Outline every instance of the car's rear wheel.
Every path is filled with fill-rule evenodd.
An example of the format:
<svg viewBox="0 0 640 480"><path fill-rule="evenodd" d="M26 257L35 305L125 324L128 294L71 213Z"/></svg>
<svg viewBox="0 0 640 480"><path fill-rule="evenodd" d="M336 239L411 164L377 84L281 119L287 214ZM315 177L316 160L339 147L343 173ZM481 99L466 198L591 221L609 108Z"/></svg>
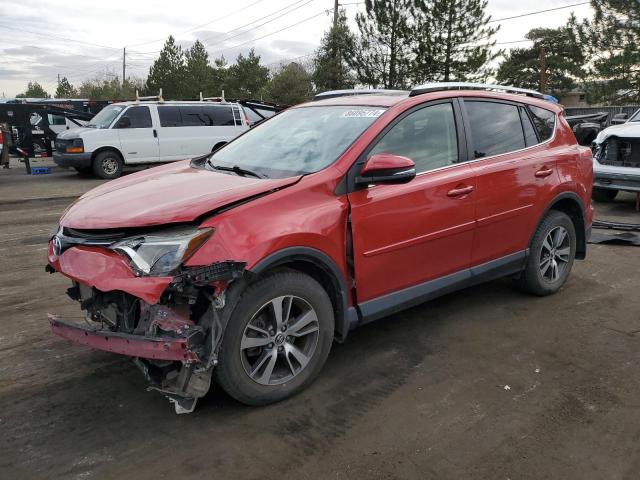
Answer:
<svg viewBox="0 0 640 480"><path fill-rule="evenodd" d="M593 187L592 193L592 197L594 201L601 202L610 202L614 200L618 194L618 190L614 189L609 189L597 187Z"/></svg>
<svg viewBox="0 0 640 480"><path fill-rule="evenodd" d="M519 279L521 288L530 293L541 296L549 295L558 291L565 282L571 270L574 261L576 248L576 237L575 228L572 221L565 213L558 211L551 211L543 220L536 231L532 240L529 254L524 271Z"/></svg>
<svg viewBox="0 0 640 480"><path fill-rule="evenodd" d="M229 320L220 350L219 363L215 371L218 382L229 395L248 405L264 405L282 400L304 389L317 377L329 354L334 332L334 317L331 301L322 286L309 276L295 272L282 272L265 277L249 287L239 300Z"/></svg>
<svg viewBox="0 0 640 480"><path fill-rule="evenodd" d="M93 172L99 177L105 179L113 179L121 176L123 168L123 161L119 154L115 151L107 150L97 154L93 161Z"/></svg>

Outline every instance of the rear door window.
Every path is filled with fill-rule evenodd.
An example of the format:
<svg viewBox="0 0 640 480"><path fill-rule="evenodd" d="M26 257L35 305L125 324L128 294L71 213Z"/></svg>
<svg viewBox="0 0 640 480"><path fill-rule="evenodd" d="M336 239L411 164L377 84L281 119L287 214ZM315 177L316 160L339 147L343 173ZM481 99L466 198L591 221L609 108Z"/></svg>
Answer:
<svg viewBox="0 0 640 480"><path fill-rule="evenodd" d="M473 144L473 158L477 159L506 153L525 148L525 139L517 105L485 101L474 101L464 100L469 119Z"/></svg>
<svg viewBox="0 0 640 480"><path fill-rule="evenodd" d="M182 126L182 118L181 116L180 107L176 106L158 106L158 111L161 124L162 127L178 127Z"/></svg>
<svg viewBox="0 0 640 480"><path fill-rule="evenodd" d="M208 126L235 126L235 121L232 108L227 106L220 106L208 105L202 107L207 127Z"/></svg>
<svg viewBox="0 0 640 480"><path fill-rule="evenodd" d="M555 127L555 113L551 111L530 105L528 107L532 115L533 122L541 140L539 141L543 142L551 138Z"/></svg>
<svg viewBox="0 0 640 480"><path fill-rule="evenodd" d="M195 105L194 106L188 105L190 106L183 106L179 107L181 112L183 126L204 126L208 125L207 120L206 120L201 106Z"/></svg>

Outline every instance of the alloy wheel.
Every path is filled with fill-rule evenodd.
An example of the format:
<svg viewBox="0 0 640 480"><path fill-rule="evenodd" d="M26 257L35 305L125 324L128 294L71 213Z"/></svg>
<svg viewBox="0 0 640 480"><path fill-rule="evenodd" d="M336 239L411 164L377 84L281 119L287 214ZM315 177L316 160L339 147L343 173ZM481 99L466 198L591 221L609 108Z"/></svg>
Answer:
<svg viewBox="0 0 640 480"><path fill-rule="evenodd" d="M319 333L319 324L316 312L306 300L291 294L274 298L260 308L249 321L243 333L240 348L241 361L246 374L255 382L262 385L279 385L292 380L307 366L314 354L318 343Z"/></svg>
<svg viewBox="0 0 640 480"><path fill-rule="evenodd" d="M570 237L566 228L562 226L556 226L547 234L542 245L539 267L542 278L551 283L555 282L562 277L566 269L570 259L571 249Z"/></svg>
<svg viewBox="0 0 640 480"><path fill-rule="evenodd" d="M112 175L116 173L118 169L118 163L116 159L112 157L106 157L102 162L102 166L104 173L108 175Z"/></svg>

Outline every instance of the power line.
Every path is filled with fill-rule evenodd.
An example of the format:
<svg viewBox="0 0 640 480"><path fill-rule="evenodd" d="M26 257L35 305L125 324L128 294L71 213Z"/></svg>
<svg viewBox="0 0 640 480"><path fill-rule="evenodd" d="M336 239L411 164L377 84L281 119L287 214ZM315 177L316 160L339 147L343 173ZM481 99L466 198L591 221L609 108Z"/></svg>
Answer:
<svg viewBox="0 0 640 480"><path fill-rule="evenodd" d="M548 9L537 11L531 12L524 14L492 20L486 23L494 23L502 21L520 18L547 12L559 10L573 7L587 4L591 3L587 1L563 6Z"/></svg>
<svg viewBox="0 0 640 480"><path fill-rule="evenodd" d="M253 38L251 40L238 44L232 46L226 47L222 50L218 51L230 50L242 46L278 33L306 22L321 15L326 15L332 12L333 9L328 9L295 23L282 28L273 32L264 35L259 37Z"/></svg>
<svg viewBox="0 0 640 480"><path fill-rule="evenodd" d="M214 38L221 38L225 36L247 27L254 26L251 28L259 28L300 8L314 0L296 0L296 1L282 8L250 22L235 28L227 32L211 37L199 41L204 44ZM256 23L295 6L296 7L286 12L259 25L253 25ZM249 32L244 31L226 38L225 41ZM139 54L155 54L160 52L161 50L148 52L132 52ZM217 46L220 42L213 44ZM300 2L305 2L300 5L299 6Z"/></svg>
<svg viewBox="0 0 640 480"><path fill-rule="evenodd" d="M222 20L230 17L250 8L259 3L263 2L265 0L258 0L242 8L232 12L226 15L205 23L196 26L178 33L179 34L187 33L194 30L216 23ZM130 47L134 47L138 46L145 45L159 41L165 40L167 38L165 37L159 39L146 42L129 45Z"/></svg>
<svg viewBox="0 0 640 480"><path fill-rule="evenodd" d="M11 30L18 31L22 33L30 33L34 35L43 36L49 38L58 38L67 41L71 42L84 44L102 48L116 50L120 50L119 48L88 42L81 41L79 40L61 36L50 33L43 33L31 30L26 30L26 29L8 26L9 25L0 24L0 28L3 28Z"/></svg>
<svg viewBox="0 0 640 480"><path fill-rule="evenodd" d="M59 48L52 49L54 48L39 47L35 45L25 45L21 48L30 48L40 50L51 53L65 53L69 56L73 56L86 58L103 61L108 60L103 57L105 56L100 57L76 53L70 50L58 49ZM29 53L7 54L6 51L13 47L5 47L4 50L3 56L10 56L19 57L20 55L25 56L29 56Z"/></svg>
<svg viewBox="0 0 640 480"><path fill-rule="evenodd" d="M263 26L291 13L296 10L305 6L314 0L307 0L301 4L296 6L292 9L267 21L253 27L254 28L260 28ZM285 10L290 7L300 2L300 0L290 5L271 14L264 17L258 19L245 25L238 27L223 35L223 36L251 25L263 19ZM248 33L244 31L226 38L220 42L207 45L210 46L214 46L226 41L230 39ZM215 37L210 37L210 38L202 40L203 44ZM216 37L222 37L221 35Z"/></svg>

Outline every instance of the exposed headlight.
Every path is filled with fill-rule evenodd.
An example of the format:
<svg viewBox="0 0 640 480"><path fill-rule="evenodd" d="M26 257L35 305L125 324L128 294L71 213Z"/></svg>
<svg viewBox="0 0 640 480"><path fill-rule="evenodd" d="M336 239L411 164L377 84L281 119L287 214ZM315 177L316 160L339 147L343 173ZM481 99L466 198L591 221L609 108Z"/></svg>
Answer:
<svg viewBox="0 0 640 480"><path fill-rule="evenodd" d="M191 227L166 230L161 232L130 237L112 244L109 248L126 256L130 259L132 266L136 272L143 275L158 276L166 275L176 269L194 253L208 238L214 231L210 228L199 229Z"/></svg>

